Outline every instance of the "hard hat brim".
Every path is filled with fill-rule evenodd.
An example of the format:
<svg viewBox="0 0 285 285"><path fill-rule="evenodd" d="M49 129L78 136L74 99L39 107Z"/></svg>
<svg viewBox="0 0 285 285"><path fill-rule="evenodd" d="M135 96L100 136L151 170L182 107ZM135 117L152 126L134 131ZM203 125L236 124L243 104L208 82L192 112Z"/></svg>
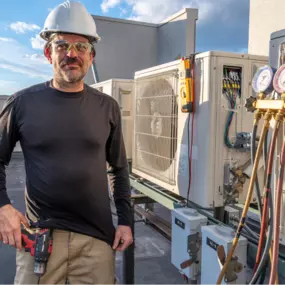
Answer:
<svg viewBox="0 0 285 285"><path fill-rule="evenodd" d="M78 33L72 33L67 31L57 30L53 29L55 30L50 30L48 31L44 30L40 32L40 37L43 39L47 41L49 40L51 35L56 33L57 34L70 34L82 36L86 38L93 44L99 43L98 42L102 39L97 35L96 37L89 35Z"/></svg>

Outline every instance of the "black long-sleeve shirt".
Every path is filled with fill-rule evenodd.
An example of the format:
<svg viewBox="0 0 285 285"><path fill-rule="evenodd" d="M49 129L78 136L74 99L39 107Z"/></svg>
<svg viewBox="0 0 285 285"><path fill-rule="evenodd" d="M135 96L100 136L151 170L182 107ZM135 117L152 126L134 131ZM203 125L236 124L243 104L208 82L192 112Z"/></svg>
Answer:
<svg viewBox="0 0 285 285"><path fill-rule="evenodd" d="M23 90L11 96L7 101L0 115L0 207L10 203L6 188L5 168L9 163L13 149L17 141L20 141L25 161L26 179L26 196L27 216L34 216L41 221L49 220L47 224L52 227L78 232L101 239L111 244L114 238L115 228L113 224L108 191L107 166L110 184L112 188L118 215L118 225L130 225L131 220L129 175L124 143L122 135L120 107L117 102L111 97L85 85L83 92L71 93L61 92L51 87L51 82L46 82Z"/></svg>

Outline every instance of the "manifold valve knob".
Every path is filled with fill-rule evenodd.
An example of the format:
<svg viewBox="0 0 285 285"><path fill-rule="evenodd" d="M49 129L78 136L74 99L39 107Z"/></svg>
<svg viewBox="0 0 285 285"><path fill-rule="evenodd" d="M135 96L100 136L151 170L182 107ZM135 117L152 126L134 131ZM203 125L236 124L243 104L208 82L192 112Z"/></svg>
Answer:
<svg viewBox="0 0 285 285"><path fill-rule="evenodd" d="M247 98L246 97L245 106L246 110L249 112L254 112L256 109L253 104L256 100L256 98L251 96Z"/></svg>

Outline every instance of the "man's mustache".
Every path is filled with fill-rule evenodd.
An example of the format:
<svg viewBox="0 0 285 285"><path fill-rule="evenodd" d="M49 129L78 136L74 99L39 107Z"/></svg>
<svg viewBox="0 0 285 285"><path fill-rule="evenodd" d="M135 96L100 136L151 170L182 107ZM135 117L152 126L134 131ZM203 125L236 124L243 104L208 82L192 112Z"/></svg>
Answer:
<svg viewBox="0 0 285 285"><path fill-rule="evenodd" d="M81 68L82 64L81 61L77 58L65 57L67 58L64 58L61 62L60 66L62 67L68 64L76 64L80 66Z"/></svg>

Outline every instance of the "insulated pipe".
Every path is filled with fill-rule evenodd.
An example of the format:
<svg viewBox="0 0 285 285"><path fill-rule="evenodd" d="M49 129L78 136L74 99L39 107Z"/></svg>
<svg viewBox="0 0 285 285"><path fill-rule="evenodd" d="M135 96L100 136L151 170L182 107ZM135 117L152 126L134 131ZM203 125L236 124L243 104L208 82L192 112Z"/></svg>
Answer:
<svg viewBox="0 0 285 285"><path fill-rule="evenodd" d="M238 241L242 231L250 204L252 197L255 179L256 179L258 166L262 150L264 140L269 128L270 124L270 120L272 116L270 111L267 111L264 117L264 124L262 130L261 136L259 141L255 159L254 162L252 173L250 180L247 196L239 225L235 236L233 240L233 244L227 256L226 260L220 273L217 282L217 284L221 284L222 281L226 271L233 256L235 250L238 244Z"/></svg>
<svg viewBox="0 0 285 285"><path fill-rule="evenodd" d="M276 212L275 210L274 225L273 250L272 265L269 284L274 284L276 280L277 271L277 267L279 251L279 246L280 224L280 220L281 204L284 173L285 161L285 139L284 139L282 147L280 162L279 178L278 179L276 193L275 204Z"/></svg>

